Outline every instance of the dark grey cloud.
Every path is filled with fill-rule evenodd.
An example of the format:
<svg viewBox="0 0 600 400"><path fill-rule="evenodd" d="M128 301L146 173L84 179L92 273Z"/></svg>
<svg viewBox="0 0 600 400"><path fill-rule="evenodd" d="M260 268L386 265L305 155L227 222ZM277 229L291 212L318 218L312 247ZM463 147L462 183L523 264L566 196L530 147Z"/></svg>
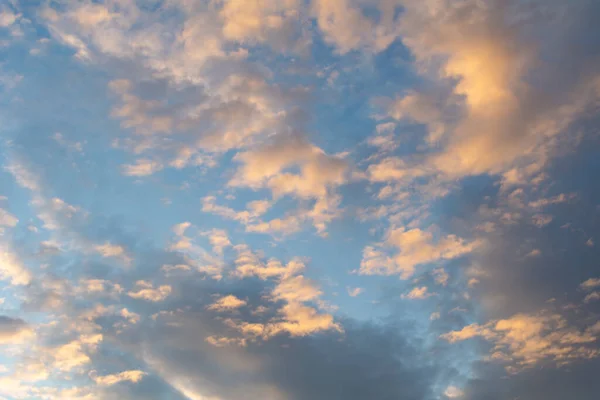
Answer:
<svg viewBox="0 0 600 400"><path fill-rule="evenodd" d="M196 394L227 399L250 399L260 397L291 399L363 399L367 398L388 399L434 399L434 386L439 376L440 367L423 348L423 343L418 339L402 332L411 330L402 324L377 324L348 320L342 321L345 333L322 333L303 338L277 337L265 342L250 343L247 347L235 347L216 348L203 341L207 335L219 333L219 323L200 311L184 311L169 319L170 324L158 322L142 327L132 335L128 348L147 362L167 382Z"/></svg>
<svg viewBox="0 0 600 400"><path fill-rule="evenodd" d="M597 399L600 392L600 383L596 377L600 368L600 360L596 360L583 361L564 368L536 368L524 371L514 376L506 377L503 370L497 367L481 364L475 366L476 379L469 381L465 391L465 400L512 400L516 399L539 400L561 400L566 399L593 400Z"/></svg>

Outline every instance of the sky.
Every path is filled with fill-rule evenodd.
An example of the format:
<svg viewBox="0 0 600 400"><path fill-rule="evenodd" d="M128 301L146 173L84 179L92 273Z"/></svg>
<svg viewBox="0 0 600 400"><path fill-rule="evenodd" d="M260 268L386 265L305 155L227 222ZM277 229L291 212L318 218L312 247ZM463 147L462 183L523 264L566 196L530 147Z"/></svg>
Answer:
<svg viewBox="0 0 600 400"><path fill-rule="evenodd" d="M600 95L600 2L591 0L63 0L5 0L0 3L0 399L135 400L517 400L596 400L600 391Z"/></svg>

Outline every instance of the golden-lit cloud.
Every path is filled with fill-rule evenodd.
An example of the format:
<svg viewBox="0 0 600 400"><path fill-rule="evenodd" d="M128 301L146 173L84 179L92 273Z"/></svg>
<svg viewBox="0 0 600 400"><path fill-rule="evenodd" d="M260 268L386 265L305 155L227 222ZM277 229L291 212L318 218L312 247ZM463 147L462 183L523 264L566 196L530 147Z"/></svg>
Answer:
<svg viewBox="0 0 600 400"><path fill-rule="evenodd" d="M551 361L559 365L565 365L579 359L588 359L600 356L600 352L592 345L598 338L600 331L595 325L582 329L571 326L561 315L549 313L541 313L536 315L518 314L506 319L491 321L484 325L474 324L469 325L458 331L453 331L440 336L452 343L469 339L479 337L491 342L494 346L488 360L506 363L509 371L515 372L523 368L528 368L544 361Z"/></svg>
<svg viewBox="0 0 600 400"><path fill-rule="evenodd" d="M141 381L146 374L145 372L138 370L130 370L126 371L123 371L116 374L111 374L102 376L94 375L92 379L100 386L110 386L122 382L127 381L135 383Z"/></svg>
<svg viewBox="0 0 600 400"><path fill-rule="evenodd" d="M233 295L228 295L223 297L222 297L207 307L208 310L220 312L234 310L244 306L248 303L244 300L242 300Z"/></svg>
<svg viewBox="0 0 600 400"><path fill-rule="evenodd" d="M136 283L134 288L128 292L128 296L132 297L132 298L144 300L152 302L159 302L164 300L170 295L172 291L172 287L168 285L162 285L155 287L149 282L142 280L136 281Z"/></svg>
<svg viewBox="0 0 600 400"><path fill-rule="evenodd" d="M417 228L408 230L397 228L389 231L385 242L387 246L397 249L397 253L390 257L381 251L371 247L365 249L359 273L366 275L388 275L399 274L403 279L407 279L414 274L416 266L429 263L457 258L471 252L482 244L478 241L469 242L454 235L448 235L435 239L432 233Z"/></svg>
<svg viewBox="0 0 600 400"><path fill-rule="evenodd" d="M416 287L406 294L403 294L402 297L403 298L416 300L414 299L425 299L434 295L435 294L429 292L427 287L426 286L422 286L420 287Z"/></svg>

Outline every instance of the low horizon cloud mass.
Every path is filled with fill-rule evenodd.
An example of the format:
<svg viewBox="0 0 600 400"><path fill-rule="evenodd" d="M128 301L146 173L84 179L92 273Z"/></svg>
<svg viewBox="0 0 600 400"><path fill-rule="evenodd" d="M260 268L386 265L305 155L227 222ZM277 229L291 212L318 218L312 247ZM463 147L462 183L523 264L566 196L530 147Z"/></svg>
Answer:
<svg viewBox="0 0 600 400"><path fill-rule="evenodd" d="M588 0L7 0L0 3L0 399L135 400L450 400L595 400L600 398L600 74L600 1Z"/></svg>

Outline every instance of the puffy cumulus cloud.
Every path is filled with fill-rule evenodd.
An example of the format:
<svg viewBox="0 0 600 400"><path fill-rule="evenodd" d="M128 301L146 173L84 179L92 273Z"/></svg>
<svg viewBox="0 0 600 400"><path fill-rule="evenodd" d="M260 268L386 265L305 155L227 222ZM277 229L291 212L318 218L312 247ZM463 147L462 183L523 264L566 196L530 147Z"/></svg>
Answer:
<svg viewBox="0 0 600 400"><path fill-rule="evenodd" d="M455 398L459 398L463 397L464 393L461 389L455 386L448 386L444 392L444 394L447 398L451 398L451 399Z"/></svg>
<svg viewBox="0 0 600 400"><path fill-rule="evenodd" d="M32 279L31 273L15 252L10 249L7 245L0 245L0 279L7 280L14 285L28 285Z"/></svg>
<svg viewBox="0 0 600 400"><path fill-rule="evenodd" d="M367 170L367 174L370 181L375 182L402 181L409 181L419 177L427 175L427 170L420 166L412 166L403 160L397 157L386 157L378 162L370 165Z"/></svg>
<svg viewBox="0 0 600 400"><path fill-rule="evenodd" d="M43 221L43 228L50 230L60 230L71 224L74 218L79 216L83 216L82 210L78 207L70 204L59 198L53 197L55 198L46 199L39 194L36 194L34 200L34 204L38 206L40 210L38 218Z"/></svg>
<svg viewBox="0 0 600 400"><path fill-rule="evenodd" d="M146 159L138 159L135 164L128 165L124 165L122 168L123 174L129 176L146 176L151 175L158 171L160 171L163 167L161 163Z"/></svg>
<svg viewBox="0 0 600 400"><path fill-rule="evenodd" d="M93 380L99 385L104 386L109 386L114 385L118 383L126 381L135 383L139 382L143 379L146 374L145 372L138 370L129 370L127 371L123 371L116 374L112 374L101 376L93 376Z"/></svg>
<svg viewBox="0 0 600 400"><path fill-rule="evenodd" d="M242 163L235 176L229 183L233 186L245 186L253 188L269 188L276 198L285 195L291 195L303 198L320 198L328 195L328 190L347 182L349 165L344 159L338 156L327 155L324 151L301 138L294 137L290 138L283 138L263 147L238 154L235 159ZM297 167L301 172L295 173L286 171Z"/></svg>
<svg viewBox="0 0 600 400"><path fill-rule="evenodd" d="M211 231L203 233L208 236L210 243L213 247L213 251L217 254L222 254L225 247L229 247L233 244L230 241L226 231L221 229L212 229Z"/></svg>
<svg viewBox="0 0 600 400"><path fill-rule="evenodd" d="M386 49L398 36L399 32L397 20L397 10L398 2L394 1L366 2L366 5L371 6L377 10L379 18L374 18L363 12L360 1L348 0L313 0L311 5L313 14L326 42L334 46L338 53L343 54L353 50L359 50L376 53Z"/></svg>
<svg viewBox="0 0 600 400"><path fill-rule="evenodd" d="M523 368L529 368L545 361L550 361L560 366L565 365L580 359L590 359L600 356L600 353L594 344L598 338L599 330L598 324L591 325L584 329L570 326L565 318L558 314L546 313L535 314L537 315L518 314L506 319L491 321L484 325L471 324L458 331L453 331L440 336L452 343L477 337L481 337L489 341L494 345L488 360L507 363L506 369L510 372L517 372Z"/></svg>
<svg viewBox="0 0 600 400"><path fill-rule="evenodd" d="M411 299L425 299L429 297L434 296L435 294L429 292L427 287L426 286L422 286L420 287L416 287L406 294L402 294L402 298Z"/></svg>
<svg viewBox="0 0 600 400"><path fill-rule="evenodd" d="M0 344L7 345L5 344L21 343L33 337L34 333L33 329L23 320L6 316L0 316Z"/></svg>
<svg viewBox="0 0 600 400"><path fill-rule="evenodd" d="M184 236L184 235L188 228L189 228L193 225L190 222L186 221L181 223L180 223L173 226L172 231L178 236Z"/></svg>
<svg viewBox="0 0 600 400"><path fill-rule="evenodd" d="M129 150L137 154L150 153L148 157L139 159L137 164L124 166L124 172L151 174L167 166L179 169L189 166L213 167L216 163L211 153L219 153L248 146L261 138L294 125L291 101L302 96L302 92L294 91L276 86L272 87L266 83L267 77L249 67L233 66L236 72L222 78L217 76L216 81L210 83L217 88L210 91L200 83L188 84L182 89L178 89L182 84L167 80L160 85L152 81L136 83L129 80L119 80L111 82L111 87L121 103L113 109L112 116L122 120L122 127L134 130L135 136L115 142L115 146Z"/></svg>
<svg viewBox="0 0 600 400"><path fill-rule="evenodd" d="M135 283L135 287L126 294L131 297L135 299L139 299L144 300L151 302L159 302L164 300L170 295L172 291L172 287L168 285L161 285L155 288L149 281L140 280Z"/></svg>
<svg viewBox="0 0 600 400"><path fill-rule="evenodd" d="M301 50L308 40L302 28L303 10L301 9L302 3L297 0L268 1L262 0L245 1L239 0L225 0L219 14L223 21L223 35L226 39L241 42L266 42L279 51Z"/></svg>
<svg viewBox="0 0 600 400"><path fill-rule="evenodd" d="M94 334L92 335L83 335L77 339L69 342L65 344L54 347L51 354L53 366L61 371L68 372L74 369L83 369L83 367L91 363L90 354L97 352L98 345L103 339L103 334Z"/></svg>
<svg viewBox="0 0 600 400"><path fill-rule="evenodd" d="M302 224L302 219L296 215L286 215L286 216L265 221L260 220L255 223L247 225L247 231L250 232L266 233L274 235L288 235L300 231Z"/></svg>
<svg viewBox="0 0 600 400"><path fill-rule="evenodd" d="M291 260L288 264L284 265L278 260L272 259L265 263L245 246L240 246L234 275L241 278L255 276L265 280L273 278L276 282L268 297L270 301L284 304L276 310L278 315L265 322L251 322L240 320L228 319L227 325L242 334L244 339L255 340L260 337L264 340L286 333L293 337L298 336L304 336L323 331L336 330L342 332L342 327L334 319L332 315L320 312L310 303L319 303L322 292L313 282L300 273L305 269L304 263L298 259Z"/></svg>
<svg viewBox="0 0 600 400"><path fill-rule="evenodd" d="M340 186L350 181L350 165L341 155L329 155L299 136L281 137L264 146L239 153L233 158L242 164L228 184L234 187L248 187L255 190L266 188L270 190L275 201L284 196L290 196L302 200L313 200L312 208L302 208L295 212L266 221L255 218L266 211L262 203L259 208L254 208L244 212L232 212L224 208L211 207L212 210L233 219L240 220L245 223L247 231L269 233L292 233L298 231L304 221L311 221L319 234L326 235L327 225L341 214L339 208L341 197L334 191Z"/></svg>
<svg viewBox="0 0 600 400"><path fill-rule="evenodd" d="M276 259L269 259L266 263L246 245L237 245L235 250L239 251L235 261L236 266L234 274L239 277L248 277L255 276L264 280L279 277L289 277L301 271L305 268L305 264L300 258L295 258L284 264L280 261Z"/></svg>
<svg viewBox="0 0 600 400"><path fill-rule="evenodd" d="M391 109L390 115L411 120L428 126L430 139L440 138L440 133L448 131L441 151L433 151L427 163L444 174L459 176L484 173L503 173L518 165L522 174L531 177L537 175L549 156L550 148L556 144L554 137L562 132L597 99L599 93L597 83L597 52L590 48L575 50L571 44L579 42L584 29L572 30L574 26L587 21L586 13L595 11L591 2L582 2L567 12L561 2L534 2L526 4L518 1L461 1L457 3L438 1L431 3L406 0L402 2L404 9L400 21L402 40L415 55L419 64L419 71L428 76L442 88L447 87L448 80L455 80L454 88L445 101L438 95L410 93L399 99ZM455 123L444 122L445 111L456 102L457 96L464 98L464 111L458 111ZM573 57L578 58L578 78L574 79L570 69ZM558 56L566 60L550 65L544 61L548 55ZM530 79L533 70L538 79ZM538 42L540 37L546 38L543 43Z"/></svg>
<svg viewBox="0 0 600 400"><path fill-rule="evenodd" d="M242 300L233 295L228 295L220 298L212 304L206 307L208 310L221 312L224 311L229 311L237 309L246 305L248 303L244 300Z"/></svg>
<svg viewBox="0 0 600 400"><path fill-rule="evenodd" d="M225 206L214 204L214 196L204 197L203 204L203 211L213 213L221 216L225 218L238 221L244 225L247 232L253 232L270 234L276 236L283 236L292 234L300 231L307 222L311 222L320 236L327 236L327 227L331 221L341 216L342 212L339 207L341 200L341 196L337 194L331 194L313 201L313 204L308 207L301 206L296 210L287 213L280 217L275 217L269 220L263 220L260 216L266 212L273 204L273 201L263 200L252 201L247 204L247 209L243 211L237 211Z"/></svg>
<svg viewBox="0 0 600 400"><path fill-rule="evenodd" d="M120 284L112 282L108 280L100 279L81 279L78 286L74 290L79 291L86 295L90 295L94 294L112 296L117 296L124 291Z"/></svg>
<svg viewBox="0 0 600 400"><path fill-rule="evenodd" d="M590 290L595 288L600 287L600 278L590 278L580 284L580 287L585 290Z"/></svg>
<svg viewBox="0 0 600 400"><path fill-rule="evenodd" d="M588 303L600 300L600 291L593 291L600 286L600 279L596 278L590 278L580 284L580 288L591 293L587 293L584 299L584 303Z"/></svg>
<svg viewBox="0 0 600 400"><path fill-rule="evenodd" d="M11 26L18 20L20 16L19 14L15 14L9 7L5 6L3 6L0 10L0 27L5 28L7 28Z"/></svg>
<svg viewBox="0 0 600 400"><path fill-rule="evenodd" d="M398 274L403 279L408 279L414 274L416 266L457 258L468 254L482 244L479 240L467 241L454 235L434 237L433 233L416 228L408 230L398 228L388 231L385 242L387 246L395 247L398 251L392 258L384 252L371 246L365 248L360 268L358 272L365 275L391 275Z"/></svg>
<svg viewBox="0 0 600 400"><path fill-rule="evenodd" d="M589 303L593 301L597 301L600 300L600 292L596 292L598 291L587 294L584 299L585 304L586 303Z"/></svg>
<svg viewBox="0 0 600 400"><path fill-rule="evenodd" d="M242 211L237 211L229 207L217 204L216 203L217 198L214 196L207 196L202 199L202 211L218 215L226 219L238 221L246 225L249 225L257 222L259 217L265 213L270 207L272 203L268 200L258 200L249 202L246 209Z"/></svg>
<svg viewBox="0 0 600 400"><path fill-rule="evenodd" d="M105 242L105 243L94 246L95 251L103 257L108 258L115 258L120 260L126 265L130 265L133 260L127 253L127 252L123 246L110 243L111 242Z"/></svg>

